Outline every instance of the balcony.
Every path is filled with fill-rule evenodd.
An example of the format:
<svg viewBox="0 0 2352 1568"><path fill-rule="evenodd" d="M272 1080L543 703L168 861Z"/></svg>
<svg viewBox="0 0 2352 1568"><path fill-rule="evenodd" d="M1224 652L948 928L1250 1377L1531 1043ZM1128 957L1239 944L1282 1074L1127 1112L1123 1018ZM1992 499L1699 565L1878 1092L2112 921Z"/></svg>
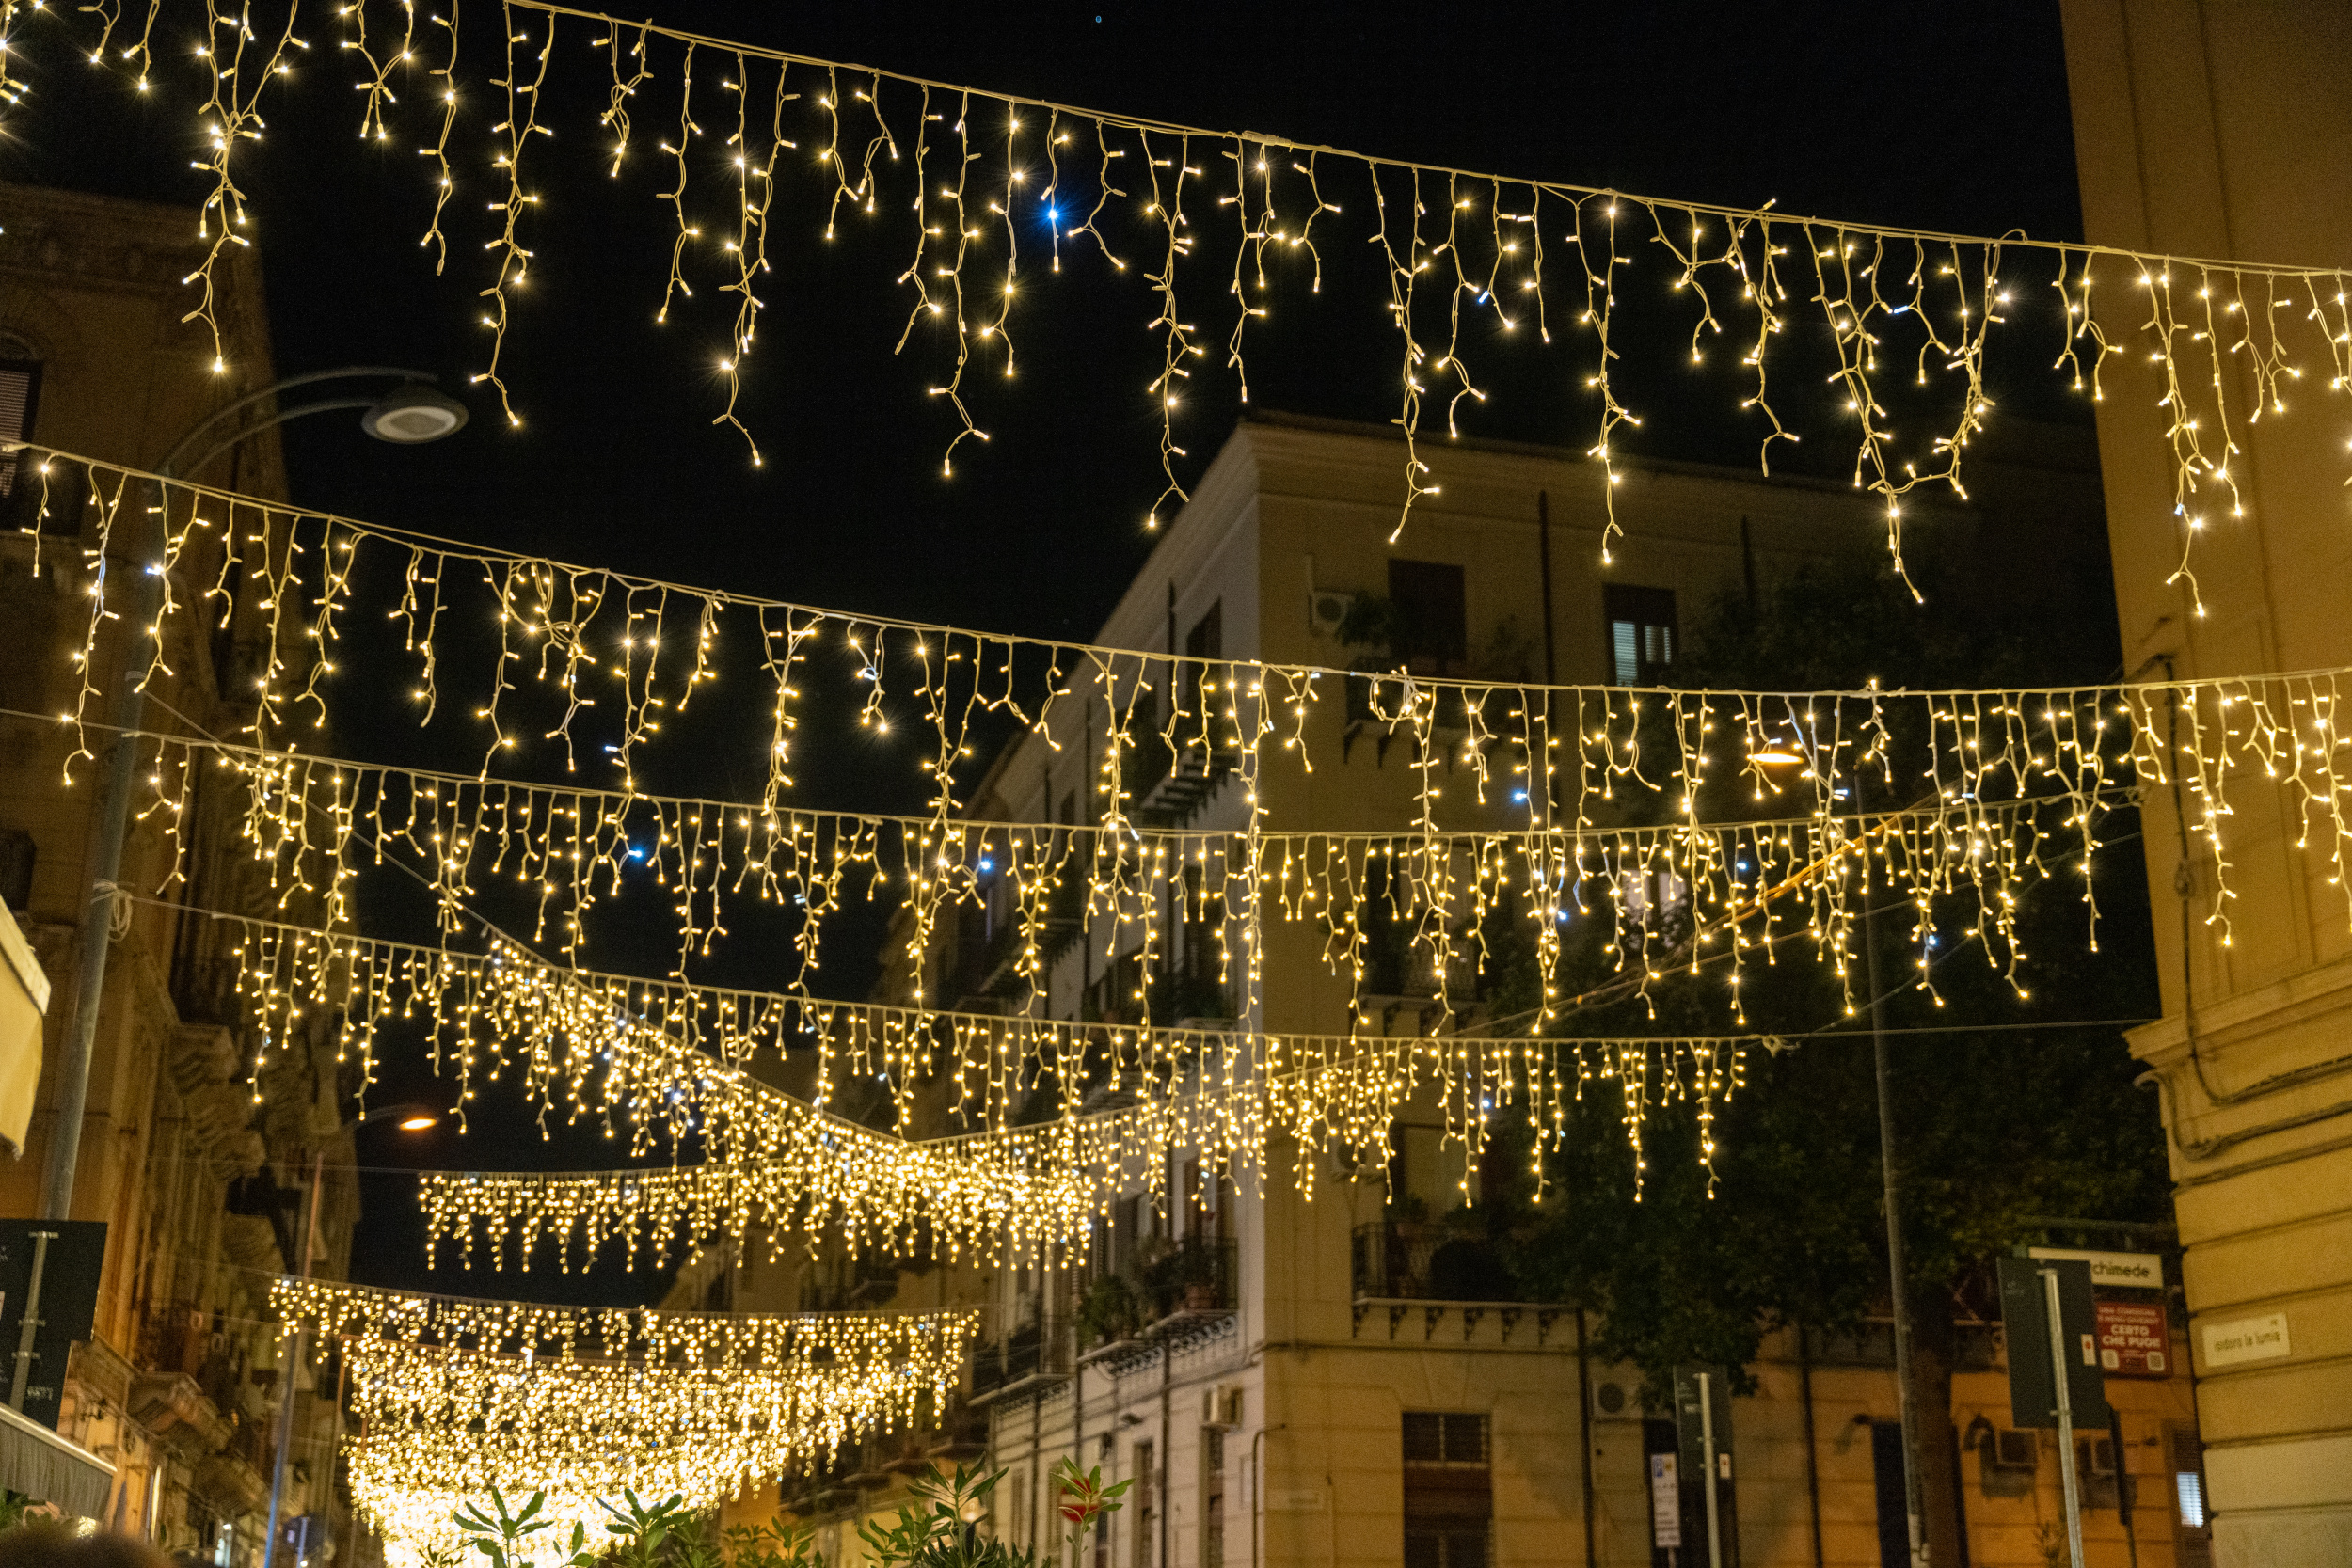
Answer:
<svg viewBox="0 0 2352 1568"><path fill-rule="evenodd" d="M1232 1317L1238 1306L1238 1270L1235 1244L1227 1239L1197 1237L1161 1246L1139 1259L1096 1279L1079 1308L1078 1323L1083 1363L1098 1359L1117 1360L1154 1343L1187 1340Z"/></svg>
<svg viewBox="0 0 2352 1568"><path fill-rule="evenodd" d="M1154 731L1137 736L1122 771L1130 818L1141 827L1180 828L1188 824L1233 771L1233 759L1226 749L1209 747L1193 736L1171 745L1166 737Z"/></svg>
<svg viewBox="0 0 2352 1568"><path fill-rule="evenodd" d="M1517 1285L1493 1246L1482 1239L1462 1235L1438 1222L1385 1219L1356 1227L1352 1238L1351 1267L1353 1293L1358 1300L1421 1300L1500 1303L1520 1299Z"/></svg>
<svg viewBox="0 0 2352 1568"><path fill-rule="evenodd" d="M1069 1324L1057 1319L1033 1320L1013 1331L1002 1343L982 1344L974 1351L971 1403L981 1408L999 1399L1016 1396L1063 1381L1069 1374Z"/></svg>

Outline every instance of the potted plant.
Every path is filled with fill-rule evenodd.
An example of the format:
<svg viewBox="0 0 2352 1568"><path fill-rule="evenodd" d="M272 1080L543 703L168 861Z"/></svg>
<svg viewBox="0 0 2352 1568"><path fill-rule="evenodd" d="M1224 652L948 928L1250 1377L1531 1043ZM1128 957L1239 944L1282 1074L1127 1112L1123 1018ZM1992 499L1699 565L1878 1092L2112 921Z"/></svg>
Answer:
<svg viewBox="0 0 2352 1568"><path fill-rule="evenodd" d="M1095 1281L1079 1307L1078 1323L1082 1335L1099 1345L1133 1337L1140 1314L1133 1288L1123 1276L1113 1275Z"/></svg>

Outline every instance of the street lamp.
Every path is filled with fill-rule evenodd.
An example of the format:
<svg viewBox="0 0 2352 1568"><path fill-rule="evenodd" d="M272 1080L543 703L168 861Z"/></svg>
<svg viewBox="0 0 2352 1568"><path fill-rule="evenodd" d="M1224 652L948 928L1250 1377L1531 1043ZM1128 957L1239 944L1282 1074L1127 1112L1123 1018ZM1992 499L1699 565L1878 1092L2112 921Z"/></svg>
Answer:
<svg viewBox="0 0 2352 1568"><path fill-rule="evenodd" d="M142 721L144 696L135 640L156 620L165 586L160 567L169 495L160 479L154 487L151 531L143 552L151 565L133 572L130 609L121 622L131 641L110 695L105 754L85 869L88 896L82 912L75 1006L58 1067L57 1109L42 1173L40 1217L45 1221L70 1218L93 1047L109 954L111 916L135 787L135 735ZM364 409L360 427L376 439L400 444L424 443L453 434L466 422L464 406L429 387L430 373L398 367L354 366L288 377L224 407L186 431L156 467L161 480L195 475L214 459L254 435L296 418L342 409ZM400 385L380 397L339 397L277 409L199 451L197 442L241 412L293 388L326 381L392 379Z"/></svg>
<svg viewBox="0 0 2352 1568"><path fill-rule="evenodd" d="M292 1435L295 1371L303 1351L303 1333L297 1328L281 1349L276 1443L263 1568L269 1568L278 1544L282 1497ZM441 1120L441 1112L421 1103L407 1102L379 1108L343 1121L330 1137L382 1120L393 1120L398 1131L414 1132L431 1129ZM306 1280L310 1274L325 1149L314 1146L311 1175L301 1212L300 1263L295 1276ZM332 1446L327 1457L330 1510L332 1495L331 1481L335 1456Z"/></svg>

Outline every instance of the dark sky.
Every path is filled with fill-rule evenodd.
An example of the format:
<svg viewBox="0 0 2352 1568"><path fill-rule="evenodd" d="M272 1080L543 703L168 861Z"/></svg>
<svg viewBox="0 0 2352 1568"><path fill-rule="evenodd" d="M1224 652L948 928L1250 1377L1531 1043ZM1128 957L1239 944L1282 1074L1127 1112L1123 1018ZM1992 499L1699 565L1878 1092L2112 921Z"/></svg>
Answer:
<svg viewBox="0 0 2352 1568"><path fill-rule="evenodd" d="M619 568L837 607L1044 635L1089 635L1147 549L1139 518L1158 489L1158 420L1142 389L1159 366L1146 286L1079 259L1025 300L1019 381L984 377L975 411L994 439L962 446L952 483L938 472L950 420L924 388L941 377L936 336L890 353L905 318L903 222L826 247L813 231L814 176L787 166L762 331L740 406L768 460L755 470L737 434L711 424L730 304L710 270L667 328L652 324L670 251L665 174L649 156L610 181L594 156L598 93L575 28L544 118L559 131L536 169L545 199L525 240L540 253L506 352L525 428L510 432L467 375L482 366L488 109L480 52L459 63L471 87L455 137L449 271L437 278L417 242L428 206L421 91L410 90L387 144L356 140L356 97L322 7L311 52L239 166L257 217L280 373L347 363L403 363L439 372L475 412L461 436L419 451L385 449L332 418L301 422L286 437L296 497L309 505ZM1697 199L1966 232L2079 237L2057 5L1337 5L917 4L818 7L662 0L662 23L886 69L1209 127L1248 128L1375 153ZM158 91L142 98L74 57L50 16L27 33L38 95L0 149L0 177L193 204L204 188L190 157L187 47L167 14ZM1292 305L1253 337L1252 396L1261 406L1381 420L1393 413L1396 357L1378 272L1351 229L1312 307ZM1474 433L1584 447L1593 437L1581 337L1557 333L1553 351L1506 363ZM520 1122L493 1117L472 1140L436 1134L423 1150L372 1130L362 1158L490 1166L601 1163L597 1143L540 1145ZM1673 457L1754 451L1724 399L1661 395L1635 447ZM421 1282L405 1183L375 1182L359 1276ZM1198 465L1215 452L1237 409L1231 382L1212 370L1194 381L1178 434ZM1217 345L1231 327L1221 281L1203 275L1187 286L1188 312ZM469 7L468 48L484 52L496 27L488 6ZM641 149L674 123L652 103L641 110ZM1327 195L1368 204L1359 173L1342 172ZM442 1275L440 1289L519 1289L514 1281ZM414 747L358 725L341 745ZM1113 236L1137 256L1146 233L1128 214ZM828 774L852 794L862 773Z"/></svg>

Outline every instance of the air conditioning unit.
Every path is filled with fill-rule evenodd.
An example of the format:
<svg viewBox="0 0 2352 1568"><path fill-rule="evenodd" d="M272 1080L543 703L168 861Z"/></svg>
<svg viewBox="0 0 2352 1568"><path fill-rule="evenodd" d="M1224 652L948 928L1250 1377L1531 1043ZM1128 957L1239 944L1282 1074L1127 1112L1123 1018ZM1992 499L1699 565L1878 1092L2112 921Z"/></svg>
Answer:
<svg viewBox="0 0 2352 1568"><path fill-rule="evenodd" d="M1242 1424L1243 1388L1234 1385L1221 1385L1202 1389L1201 1425L1230 1429L1237 1428Z"/></svg>
<svg viewBox="0 0 2352 1568"><path fill-rule="evenodd" d="M1985 1455L1994 1469L2029 1472L2036 1468L2038 1458L2038 1443L2035 1433L2030 1430L2005 1429L1994 1431L1985 1449Z"/></svg>
<svg viewBox="0 0 2352 1568"><path fill-rule="evenodd" d="M1627 1378L1600 1378L1591 1385L1592 1415L1596 1420L1641 1420L1644 1415L1637 1384Z"/></svg>
<svg viewBox="0 0 2352 1568"><path fill-rule="evenodd" d="M1353 593L1328 589L1311 589L1309 594L1309 618L1311 630L1319 636L1335 636L1341 625L1355 605L1358 595Z"/></svg>
<svg viewBox="0 0 2352 1568"><path fill-rule="evenodd" d="M2110 1438L2081 1439L2077 1445L2078 1464L2083 1472L2094 1478L2106 1479L2114 1477L2117 1471L2115 1446Z"/></svg>

